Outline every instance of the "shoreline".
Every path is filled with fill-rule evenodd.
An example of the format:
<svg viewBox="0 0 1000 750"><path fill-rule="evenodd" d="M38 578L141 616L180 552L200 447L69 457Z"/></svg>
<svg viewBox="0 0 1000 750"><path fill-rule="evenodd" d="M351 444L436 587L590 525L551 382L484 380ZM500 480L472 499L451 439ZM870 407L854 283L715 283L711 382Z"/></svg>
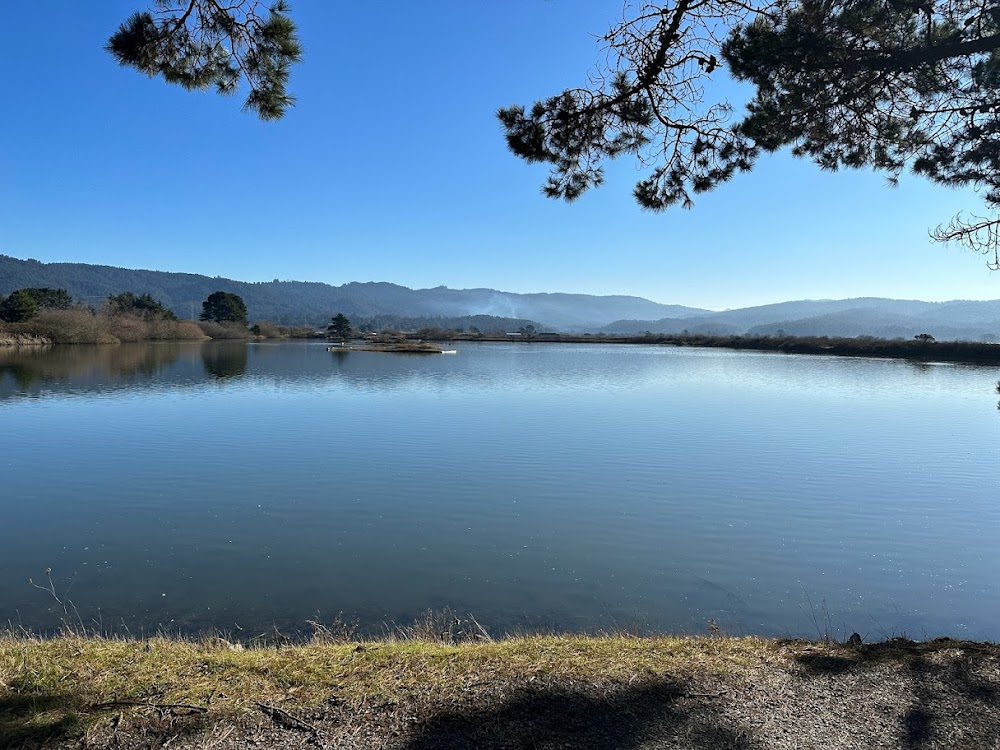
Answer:
<svg viewBox="0 0 1000 750"><path fill-rule="evenodd" d="M944 362L1000 366L1000 344L962 341L933 341L813 337L731 336L715 336L656 334L634 336L614 335L539 334L529 337L517 338L502 334L473 334L439 331L432 334L400 334L402 341L392 346L378 347L348 344L328 347L331 352L377 351L392 353L428 353L432 349L420 350L414 342L434 342L505 343L513 345L574 344L601 344L715 348L737 351L756 351L789 354L885 359L901 359L916 362ZM188 339L142 339L138 341L59 341L47 336L0 332L0 348L34 348L46 346L67 346L119 345L125 343L244 341L248 343L263 341L328 341L324 338L279 337L215 338L207 336Z"/></svg>
<svg viewBox="0 0 1000 750"><path fill-rule="evenodd" d="M740 351L758 351L788 354L839 356L866 358L897 359L925 362L953 362L975 364L1000 365L1000 345L965 341L943 341L929 342L913 340L868 339L801 336L713 336L661 334L637 335L585 335L539 334L529 338L514 338L490 335L473 336L457 334L441 338L450 341L482 341L532 345L552 343L593 344L621 344L726 349Z"/></svg>
<svg viewBox="0 0 1000 750"><path fill-rule="evenodd" d="M24 334L12 334L0 333L0 347L13 347L11 348L26 347L50 346L55 344L49 337Z"/></svg>
<svg viewBox="0 0 1000 750"><path fill-rule="evenodd" d="M0 746L45 748L146 746L250 748L318 747L415 749L452 748L660 747L775 749L810 747L995 747L1000 721L1000 645L944 639L920 642L898 638L868 645L719 636L521 636L493 641L488 636L455 645L433 640L346 641L319 627L309 644L244 646L217 637L195 641L165 637L125 640L67 634L47 639L8 633L0 641Z"/></svg>

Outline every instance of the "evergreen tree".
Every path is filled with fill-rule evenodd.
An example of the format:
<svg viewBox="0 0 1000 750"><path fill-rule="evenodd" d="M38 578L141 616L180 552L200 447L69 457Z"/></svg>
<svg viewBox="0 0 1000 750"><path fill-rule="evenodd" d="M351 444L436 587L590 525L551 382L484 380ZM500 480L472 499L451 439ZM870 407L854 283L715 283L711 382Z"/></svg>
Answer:
<svg viewBox="0 0 1000 750"><path fill-rule="evenodd" d="M126 292L116 295L109 295L105 305L110 315L126 314L132 314L148 319L154 319L177 320L176 315L147 293L138 296L131 292Z"/></svg>
<svg viewBox="0 0 1000 750"><path fill-rule="evenodd" d="M0 320L12 323L24 322L38 315L39 306L32 296L25 289L15 291L0 304Z"/></svg>
<svg viewBox="0 0 1000 750"><path fill-rule="evenodd" d="M352 329L349 319L343 313L339 313L333 317L330 324L327 329L328 334L332 337L343 339L350 337L352 333Z"/></svg>
<svg viewBox="0 0 1000 750"><path fill-rule="evenodd" d="M72 298L66 289L59 288L59 289L45 287L43 288L25 288L21 290L30 297L35 302L39 309L69 309L72 305Z"/></svg>
<svg viewBox="0 0 1000 750"><path fill-rule="evenodd" d="M107 42L106 48L122 66L132 67L152 77L159 75L167 81L191 89L213 89L222 94L234 94L242 85L250 88L243 107L266 120L280 119L294 100L286 90L291 65L301 60L301 48L287 2L277 0L269 7L258 0L233 0L223 3L218 0L155 0L150 11L133 13Z"/></svg>
<svg viewBox="0 0 1000 750"><path fill-rule="evenodd" d="M752 168L761 153L786 147L826 169L870 167L887 172L893 182L907 168L940 184L979 187L990 210L1000 209L1000 42L1000 8L994 0L883 0L663 0L627 2L623 20L602 37L609 61L588 86L568 89L529 108L515 105L498 111L509 148L522 159L551 165L545 195L570 201L603 181L602 161L626 155L636 156L649 170L633 191L641 207L659 211L677 204L691 208L694 197ZM933 233L938 240L955 240L992 255L991 266L1000 266L1000 218L957 219ZM711 98L713 76L724 65L734 77L752 84L755 90L742 118L727 100Z"/></svg>
<svg viewBox="0 0 1000 750"><path fill-rule="evenodd" d="M243 299L238 295L222 291L218 291L211 294L203 303L203 307L200 319L204 321L213 321L221 323L232 322L246 326L248 322L248 311Z"/></svg>

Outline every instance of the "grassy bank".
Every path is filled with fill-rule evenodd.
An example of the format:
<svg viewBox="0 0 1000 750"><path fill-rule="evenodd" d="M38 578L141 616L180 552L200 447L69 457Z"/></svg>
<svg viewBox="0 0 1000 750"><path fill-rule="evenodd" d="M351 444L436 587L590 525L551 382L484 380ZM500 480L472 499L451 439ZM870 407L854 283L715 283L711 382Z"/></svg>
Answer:
<svg viewBox="0 0 1000 750"><path fill-rule="evenodd" d="M0 640L0 747L152 746L191 747L287 747L294 746L418 748L693 747L775 748L796 747L994 747L1000 723L1000 649L992 645L940 640L923 644L900 640L860 646L721 637L535 636L452 645L424 640L341 642L322 636L302 645L248 648L215 638L197 641L163 638L134 641L72 636L44 639L9 634Z"/></svg>

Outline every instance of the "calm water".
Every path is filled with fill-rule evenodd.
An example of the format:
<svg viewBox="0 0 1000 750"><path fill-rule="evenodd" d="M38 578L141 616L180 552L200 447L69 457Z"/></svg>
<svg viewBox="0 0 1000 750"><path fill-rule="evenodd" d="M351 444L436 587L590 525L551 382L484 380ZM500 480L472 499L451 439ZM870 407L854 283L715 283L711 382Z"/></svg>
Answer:
<svg viewBox="0 0 1000 750"><path fill-rule="evenodd" d="M495 628L598 629L616 627L702 632L710 618L731 632L815 635L827 614L837 634L1000 637L1000 460L995 368L632 346L513 344L460 345L457 357L326 352L322 343L210 344L56 348L45 351L0 351L0 621L52 628L62 615L52 598L26 582L44 583L46 567L88 624L111 629L305 629L306 620L343 614L368 626L408 619L429 608L451 607Z"/></svg>

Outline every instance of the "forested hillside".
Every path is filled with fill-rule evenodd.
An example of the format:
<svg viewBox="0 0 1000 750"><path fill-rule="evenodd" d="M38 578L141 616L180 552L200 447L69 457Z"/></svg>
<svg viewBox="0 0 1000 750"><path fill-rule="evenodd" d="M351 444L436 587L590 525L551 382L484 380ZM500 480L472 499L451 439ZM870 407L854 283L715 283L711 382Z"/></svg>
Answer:
<svg viewBox="0 0 1000 750"><path fill-rule="evenodd" d="M533 320L536 326L566 329L595 329L617 318L697 315L708 311L675 305L662 305L639 297L559 294L517 294L488 289L455 290L444 287L417 290L385 282L351 282L338 287L316 282L278 281L251 283L222 278L71 263L43 263L0 255L0 295L25 287L66 288L75 298L95 305L109 295L128 291L151 294L180 317L196 317L205 298L215 290L239 294L247 304L250 319L287 324L323 325L335 311L356 319L390 315L405 318L460 318L483 315L510 319L510 324Z"/></svg>
<svg viewBox="0 0 1000 750"><path fill-rule="evenodd" d="M639 297L550 293L518 294L488 289L413 289L386 282L351 282L340 286L300 281L242 282L225 278L67 263L43 263L0 255L0 295L25 287L65 288L78 301L96 306L110 295L127 291L149 294L182 318L197 317L203 301L215 290L236 293L246 302L250 320L325 327L333 313L342 312L356 324L407 329L434 328L477 328L484 332L515 330L532 324L537 330L582 331L633 334L646 332L717 335L766 334L899 337L908 338L925 331L939 339L1000 340L1000 300L936 302L866 298L835 300L802 300L717 312L684 306L659 304Z"/></svg>

